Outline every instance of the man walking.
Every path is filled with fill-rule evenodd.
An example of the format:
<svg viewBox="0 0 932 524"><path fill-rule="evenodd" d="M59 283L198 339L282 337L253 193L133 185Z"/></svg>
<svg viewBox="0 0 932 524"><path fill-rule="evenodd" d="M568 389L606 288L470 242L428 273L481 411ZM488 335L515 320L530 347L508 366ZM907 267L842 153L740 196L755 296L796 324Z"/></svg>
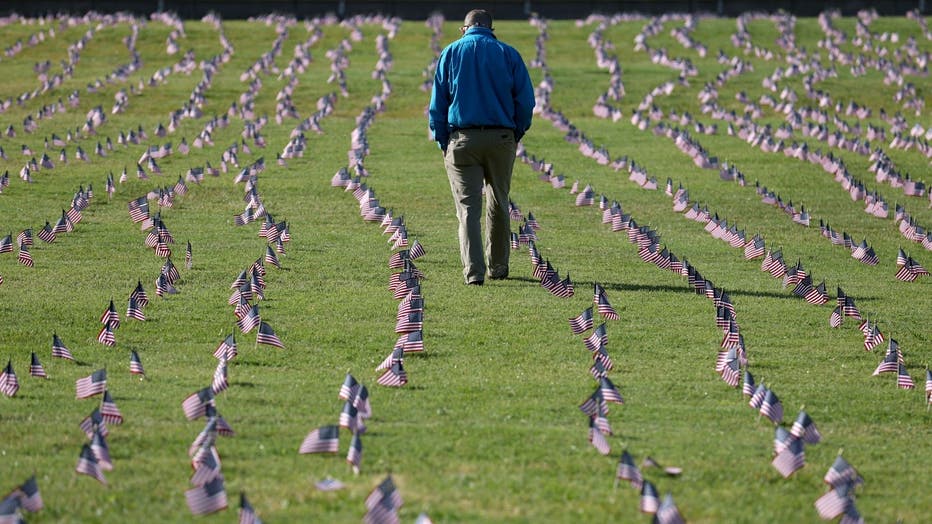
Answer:
<svg viewBox="0 0 932 524"><path fill-rule="evenodd" d="M489 12L478 9L468 12L461 28L462 37L445 48L441 53L435 74L429 112L429 126L444 155L444 163L449 178L459 223L458 233L464 278L467 284L483 285L487 271L491 279L502 279L508 276L510 247L509 194L517 144L529 128L535 103L532 84L522 57L514 48L498 40L493 33L492 18ZM480 222L483 192L486 198L485 209L486 229L484 247Z"/></svg>

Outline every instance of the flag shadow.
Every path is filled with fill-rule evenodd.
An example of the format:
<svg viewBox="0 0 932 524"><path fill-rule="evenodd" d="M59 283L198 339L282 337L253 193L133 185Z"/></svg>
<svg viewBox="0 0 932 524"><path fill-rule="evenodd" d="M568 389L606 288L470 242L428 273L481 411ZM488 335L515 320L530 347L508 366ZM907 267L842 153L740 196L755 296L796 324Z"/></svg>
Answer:
<svg viewBox="0 0 932 524"><path fill-rule="evenodd" d="M624 291L662 291L675 292L703 296L703 293L697 293L692 287L684 286L642 284L615 283L600 281L599 284L604 288L609 290ZM789 299L801 301L805 303L801 298L792 294L792 290L788 289L783 293L764 291L748 291L735 288L726 288L727 293L732 296L747 296L763 298ZM594 286L594 282L578 281L573 283L578 288L582 285Z"/></svg>

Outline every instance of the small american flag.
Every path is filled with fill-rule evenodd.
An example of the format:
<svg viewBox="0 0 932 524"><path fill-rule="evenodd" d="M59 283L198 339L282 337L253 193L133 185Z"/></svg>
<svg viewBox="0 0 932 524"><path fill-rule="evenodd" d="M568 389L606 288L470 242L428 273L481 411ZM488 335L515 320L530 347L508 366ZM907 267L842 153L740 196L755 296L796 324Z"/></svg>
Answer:
<svg viewBox="0 0 932 524"><path fill-rule="evenodd" d="M266 245L265 262L271 264L277 268L281 267L279 260L275 252L270 245Z"/></svg>
<svg viewBox="0 0 932 524"><path fill-rule="evenodd" d="M108 390L105 390L100 410L101 418L108 424L118 425L123 423L123 417L120 411Z"/></svg>
<svg viewBox="0 0 932 524"><path fill-rule="evenodd" d="M51 243L55 241L56 237L56 233L52 228L48 221L47 221L45 225L39 232L37 236L41 239L47 243Z"/></svg>
<svg viewBox="0 0 932 524"><path fill-rule="evenodd" d="M628 480L635 489L640 489L643 481L642 474L634 462L633 457L629 454L627 450L624 450L619 460L616 470L616 479Z"/></svg>
<svg viewBox="0 0 932 524"><path fill-rule="evenodd" d="M101 410L98 408L94 408L90 414L79 423L79 427L90 440L95 432L99 432L105 436L109 435L109 432L107 424L103 417Z"/></svg>
<svg viewBox="0 0 932 524"><path fill-rule="evenodd" d="M215 479L202 486L193 488L185 492L187 504L192 514L197 515L205 515L227 508L227 498L223 482L223 477L219 475Z"/></svg>
<svg viewBox="0 0 932 524"><path fill-rule="evenodd" d="M262 524L262 522L257 515L254 509L247 499L245 493L241 493L240 500L239 520L239 524Z"/></svg>
<svg viewBox="0 0 932 524"><path fill-rule="evenodd" d="M814 505L821 519L826 520L831 520L843 514L848 505L852 503L848 493L850 485L846 484L842 484L828 492L815 501Z"/></svg>
<svg viewBox="0 0 932 524"><path fill-rule="evenodd" d="M354 472L358 474L359 468L361 464L363 447L362 446L360 434L358 432L354 432L352 438L350 446L347 453L346 460L353 468Z"/></svg>
<svg viewBox="0 0 932 524"><path fill-rule="evenodd" d="M30 267L34 267L34 262L28 249L25 243L20 246L20 250L18 254L18 259L19 263L25 266Z"/></svg>
<svg viewBox="0 0 932 524"><path fill-rule="evenodd" d="M141 375L145 375L145 374L141 360L138 354L135 350L131 350L130 360L130 364L129 368L131 374Z"/></svg>
<svg viewBox="0 0 932 524"><path fill-rule="evenodd" d="M48 378L43 366L40 362L36 353L32 352L31 356L30 375L34 377L41 378Z"/></svg>
<svg viewBox="0 0 932 524"><path fill-rule="evenodd" d="M0 372L0 393L10 397L15 396L19 389L19 383L16 375L12 367L11 359L8 363L2 372Z"/></svg>
<svg viewBox="0 0 932 524"><path fill-rule="evenodd" d="M111 471L113 468L109 448L104 437L101 432L95 431L91 438L91 449L98 463L99 468L103 471Z"/></svg>
<svg viewBox="0 0 932 524"><path fill-rule="evenodd" d="M220 343L213 353L218 360L223 359L229 361L236 357L238 353L235 338L235 333L231 333L222 341Z"/></svg>
<svg viewBox="0 0 932 524"><path fill-rule="evenodd" d="M656 512L654 522L657 524L684 524L684 520L681 515L670 493L667 493Z"/></svg>
<svg viewBox="0 0 932 524"><path fill-rule="evenodd" d="M106 389L106 369L101 369L96 371L87 377L76 380L76 398L81 399L88 398L95 395L103 393Z"/></svg>
<svg viewBox="0 0 932 524"><path fill-rule="evenodd" d="M756 387L755 392L751 396L749 400L748 404L752 409L759 410L762 405L764 397L768 390L762 383Z"/></svg>
<svg viewBox="0 0 932 524"><path fill-rule="evenodd" d="M623 404L624 401L620 393L610 379L606 377L602 377L600 381L600 391L602 396L605 401L619 404Z"/></svg>
<svg viewBox="0 0 932 524"><path fill-rule="evenodd" d="M212 390L215 395L228 389L229 383L228 385L227 366L226 359L224 358L219 361L215 370L211 387Z"/></svg>
<svg viewBox="0 0 932 524"><path fill-rule="evenodd" d="M180 278L180 273L177 268L173 263L169 257L161 268L161 273L165 276L167 280L170 285L174 285Z"/></svg>
<svg viewBox="0 0 932 524"><path fill-rule="evenodd" d="M44 506L44 504L36 480L35 475L33 475L17 488L15 492L18 496L22 508L30 512L39 512Z"/></svg>
<svg viewBox="0 0 932 524"><path fill-rule="evenodd" d="M794 438L789 443L772 461L772 464L785 479L793 473L805 465L805 455L802 441Z"/></svg>
<svg viewBox="0 0 932 524"><path fill-rule="evenodd" d="M745 370L743 383L742 390L742 394L749 397L753 395L756 389L755 381L753 375L747 370Z"/></svg>
<svg viewBox="0 0 932 524"><path fill-rule="evenodd" d="M339 426L335 425L328 425L312 430L306 437L300 446L299 453L303 454L314 453L337 453L339 444Z"/></svg>
<svg viewBox="0 0 932 524"><path fill-rule="evenodd" d="M608 455L611 451L610 446L603 433L598 426L594 417L589 419L589 441L601 455Z"/></svg>
<svg viewBox="0 0 932 524"><path fill-rule="evenodd" d="M13 248L13 242L11 232L3 238L0 238L0 253L12 253L14 249Z"/></svg>
<svg viewBox="0 0 932 524"><path fill-rule="evenodd" d="M399 318L396 323L395 330L396 333L408 333L416 331L420 331L423 327L423 314L420 310L406 315L403 318Z"/></svg>
<svg viewBox="0 0 932 524"><path fill-rule="evenodd" d="M821 440L821 434L809 415L804 411L800 411L790 430L790 434L797 438L801 438L806 444L818 444Z"/></svg>
<svg viewBox="0 0 932 524"><path fill-rule="evenodd" d="M283 344L272 328L266 322L259 322L259 329L257 333L257 344L264 344L279 348L284 348ZM253 307L253 309L257 309L258 305Z"/></svg>
<svg viewBox="0 0 932 524"><path fill-rule="evenodd" d="M587 330L592 328L594 322L593 315L593 308L589 307L580 314L579 316L569 319L569 323L573 334L576 335L581 334Z"/></svg>
<svg viewBox="0 0 932 524"><path fill-rule="evenodd" d="M871 376L876 376L882 373L898 372L899 368L899 360L897 352L890 352L888 351L882 361L878 364Z"/></svg>
<svg viewBox="0 0 932 524"><path fill-rule="evenodd" d="M146 319L145 315L137 300L131 297L128 300L127 310L126 313L126 317L141 321L145 321Z"/></svg>
<svg viewBox="0 0 932 524"><path fill-rule="evenodd" d="M901 362L898 367L897 378L897 386L901 389L914 389L915 385L905 366Z"/></svg>
<svg viewBox="0 0 932 524"><path fill-rule="evenodd" d="M926 368L925 392L927 399L927 403L932 403L932 370Z"/></svg>
<svg viewBox="0 0 932 524"><path fill-rule="evenodd" d="M343 400L348 400L353 397L355 397L359 390L360 385L354 377L349 373L347 373L339 391L338 397Z"/></svg>
<svg viewBox="0 0 932 524"><path fill-rule="evenodd" d="M595 329L591 335L583 340L585 347L591 351L594 351L600 347L608 343L608 337L605 323L602 323Z"/></svg>
<svg viewBox="0 0 932 524"><path fill-rule="evenodd" d="M412 332L403 334L402 333L394 345L402 347L405 353L416 352L424 352L423 337L423 332L420 330Z"/></svg>
<svg viewBox="0 0 932 524"><path fill-rule="evenodd" d="M192 458L192 465L194 472L189 482L194 486L202 486L218 478L221 474L221 463L219 455L213 443L204 443L201 448L197 450Z"/></svg>
<svg viewBox="0 0 932 524"><path fill-rule="evenodd" d="M390 368L396 361L403 364L403 360L404 352L403 347L396 346L392 351L380 364L376 369L376 371L381 371Z"/></svg>
<svg viewBox="0 0 932 524"><path fill-rule="evenodd" d="M140 308L144 308L148 303L148 298L146 292L142 286L141 281L137 281L137 285L132 293L131 292L130 298L135 299Z"/></svg>
<svg viewBox="0 0 932 524"><path fill-rule="evenodd" d="M185 415L188 420L194 420L206 414L208 405L212 406L214 403L214 395L211 387L206 387L190 395L183 401L182 406Z"/></svg>
<svg viewBox="0 0 932 524"><path fill-rule="evenodd" d="M656 513L659 507L659 496L652 482L644 479L641 487L641 493L639 507L641 512L651 514Z"/></svg>
<svg viewBox="0 0 932 524"><path fill-rule="evenodd" d="M768 418L775 424L779 424L783 418L783 408L781 402L773 391L767 390L760 408L760 414Z"/></svg>
<svg viewBox="0 0 932 524"><path fill-rule="evenodd" d="M108 323L103 326L99 332L97 338L98 342L106 346L110 346L111 347L116 345L115 337L112 328L111 324Z"/></svg>
<svg viewBox="0 0 932 524"><path fill-rule="evenodd" d="M854 467L849 463L839 453L834 461L832 465L826 473L823 478L824 483L828 484L834 488L848 484L855 485L862 483L863 480Z"/></svg>
<svg viewBox="0 0 932 524"><path fill-rule="evenodd" d="M80 474L91 476L101 483L106 485L106 480L95 456L89 444L85 443L82 448L75 471Z"/></svg>
<svg viewBox="0 0 932 524"><path fill-rule="evenodd" d="M148 218L149 212L147 196L143 196L128 202L128 209L130 217L135 224Z"/></svg>
<svg viewBox="0 0 932 524"><path fill-rule="evenodd" d="M261 321L258 304L251 307L248 312L244 317L237 321L237 324L244 334L249 332L256 327L260 325Z"/></svg>
<svg viewBox="0 0 932 524"><path fill-rule="evenodd" d="M610 303L604 290L604 288L601 293L597 293L594 297L594 301L596 305L598 313L610 320L616 320L620 318L618 314Z"/></svg>
<svg viewBox="0 0 932 524"><path fill-rule="evenodd" d="M407 375L402 364L400 363L395 363L376 380L378 384L389 387L399 387L404 385L408 382Z"/></svg>

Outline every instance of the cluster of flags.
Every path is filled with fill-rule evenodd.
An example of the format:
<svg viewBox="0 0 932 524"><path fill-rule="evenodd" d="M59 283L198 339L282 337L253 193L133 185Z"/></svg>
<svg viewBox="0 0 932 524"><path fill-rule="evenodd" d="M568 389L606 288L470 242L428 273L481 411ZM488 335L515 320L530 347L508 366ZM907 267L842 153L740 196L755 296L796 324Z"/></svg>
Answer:
<svg viewBox="0 0 932 524"><path fill-rule="evenodd" d="M517 232L511 232L511 248L516 250L525 245L528 246L534 277L538 279L541 286L553 295L562 298L568 298L573 296L575 291L570 275L566 274L565 278L561 278L557 269L553 267L549 260L543 260L536 245L537 239L537 232L541 227L531 211L525 216L513 201L509 201L509 215L511 220L520 224Z"/></svg>
<svg viewBox="0 0 932 524"><path fill-rule="evenodd" d="M898 224L898 229L903 237L913 242L919 243L927 250L932 250L932 232L921 226L917 222L901 205L895 204L894 222Z"/></svg>
<svg viewBox="0 0 932 524"><path fill-rule="evenodd" d="M367 511L363 519L364 524L394 524L400 522L398 511L403 504L403 500L400 493L397 489L391 476L389 474L378 486L369 493L365 500L365 506Z"/></svg>
<svg viewBox="0 0 932 524"><path fill-rule="evenodd" d="M856 507L854 499L854 489L863 483L863 479L852 465L839 453L835 460L823 477L823 482L828 486L829 490L815 501L814 505L820 517L824 520L831 520L841 516L841 523L854 524L864 521Z"/></svg>
<svg viewBox="0 0 932 524"><path fill-rule="evenodd" d="M928 276L929 272L920 264L899 248L896 263L898 269L894 277L900 280L910 282L914 281L921 276Z"/></svg>
<svg viewBox="0 0 932 524"><path fill-rule="evenodd" d="M2 498L0 498L0 522L11 522L15 523L24 522L22 515L23 512L35 513L43 509L44 503L34 474L24 482L16 487Z"/></svg>
<svg viewBox="0 0 932 524"><path fill-rule="evenodd" d="M86 190L82 185L74 195L68 210L62 209L60 217L53 227L48 220L35 236L47 243L54 243L58 235L73 232L76 226L83 218L82 213L89 205L93 197L93 190L90 184ZM20 264L30 268L34 267L35 262L29 248L34 245L34 234L30 227L19 232L14 240L11 232L0 239L0 254L14 252L14 243L18 249L17 259ZM2 277L0 277L0 283L2 283Z"/></svg>
<svg viewBox="0 0 932 524"><path fill-rule="evenodd" d="M338 424L327 425L319 427L311 431L305 438L299 448L299 454L324 453L336 454L339 450L339 438L341 427L351 432L351 441L346 456L346 461L352 468L355 474L358 474L361 466L363 449L361 438L367 428L365 421L371 417L372 413L368 390L365 385L358 382L352 374L347 373L344 381L339 390L338 398L344 402L343 408L339 415Z"/></svg>
<svg viewBox="0 0 932 524"><path fill-rule="evenodd" d="M79 425L81 429L91 441L83 444L75 469L77 473L87 475L97 480L103 484L107 483L104 472L114 469L106 438L109 434L109 425L118 425L123 423L123 417L107 388L107 374L105 369L100 369L87 376L76 381L76 399L85 399L98 395L102 395L102 401L100 406L95 408Z"/></svg>

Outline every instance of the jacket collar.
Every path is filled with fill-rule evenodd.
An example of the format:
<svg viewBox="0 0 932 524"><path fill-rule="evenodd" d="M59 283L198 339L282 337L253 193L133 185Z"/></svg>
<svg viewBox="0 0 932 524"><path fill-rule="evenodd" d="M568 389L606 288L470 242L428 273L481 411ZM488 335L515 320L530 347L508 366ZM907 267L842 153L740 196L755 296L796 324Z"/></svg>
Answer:
<svg viewBox="0 0 932 524"><path fill-rule="evenodd" d="M463 36L482 35L491 37L496 38L492 30L492 29L487 28L479 26L474 26L469 28Z"/></svg>

